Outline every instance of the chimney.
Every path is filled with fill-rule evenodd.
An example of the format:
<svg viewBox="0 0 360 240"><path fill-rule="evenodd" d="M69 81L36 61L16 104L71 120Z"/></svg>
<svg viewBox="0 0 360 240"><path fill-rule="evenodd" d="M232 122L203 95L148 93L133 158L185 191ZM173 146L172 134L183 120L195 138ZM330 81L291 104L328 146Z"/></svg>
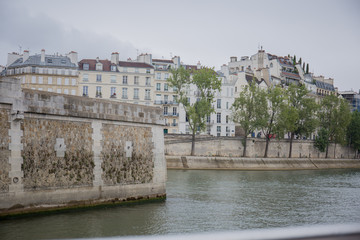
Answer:
<svg viewBox="0 0 360 240"><path fill-rule="evenodd" d="M181 63L180 58L179 56L174 56L172 59L173 62L175 66L175 69L179 68L181 64L180 61Z"/></svg>
<svg viewBox="0 0 360 240"><path fill-rule="evenodd" d="M119 62L119 53L117 52L113 52L111 55L111 64L116 64L116 66Z"/></svg>
<svg viewBox="0 0 360 240"><path fill-rule="evenodd" d="M140 62L146 63L152 65L152 54L149 54L145 53L147 54L142 54L137 57L137 61Z"/></svg>
<svg viewBox="0 0 360 240"><path fill-rule="evenodd" d="M201 64L199 60L197 64L197 69L200 69L201 68Z"/></svg>
<svg viewBox="0 0 360 240"><path fill-rule="evenodd" d="M236 62L237 61L237 57L233 56L234 57L230 57L230 62Z"/></svg>
<svg viewBox="0 0 360 240"><path fill-rule="evenodd" d="M78 56L77 52L73 51L70 52L70 53L66 55L70 60L70 62L76 65L78 64Z"/></svg>
<svg viewBox="0 0 360 240"><path fill-rule="evenodd" d="M45 49L42 49L41 52L41 63L45 63Z"/></svg>
<svg viewBox="0 0 360 240"><path fill-rule="evenodd" d="M29 51L28 50L24 50L23 55L23 64L29 57Z"/></svg>

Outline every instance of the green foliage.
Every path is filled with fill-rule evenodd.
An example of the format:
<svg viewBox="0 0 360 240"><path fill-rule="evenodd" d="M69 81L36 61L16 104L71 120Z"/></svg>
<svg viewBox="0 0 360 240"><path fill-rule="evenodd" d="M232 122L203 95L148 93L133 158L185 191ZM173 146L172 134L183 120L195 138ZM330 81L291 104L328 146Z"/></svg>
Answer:
<svg viewBox="0 0 360 240"><path fill-rule="evenodd" d="M296 135L304 136L308 136L314 131L317 126L317 117L316 112L318 108L314 98L308 97L308 91L304 85L299 85L291 84L285 92L285 103L283 106L280 119L281 129L282 130L293 133Z"/></svg>
<svg viewBox="0 0 360 240"><path fill-rule="evenodd" d="M305 71L305 61L302 66L303 71Z"/></svg>
<svg viewBox="0 0 360 240"><path fill-rule="evenodd" d="M299 63L301 67L302 62L302 58L300 56Z"/></svg>
<svg viewBox="0 0 360 240"><path fill-rule="evenodd" d="M322 152L326 152L325 151L329 143L329 134L326 128L321 128L318 133L318 135L315 140L315 142L314 144L317 149Z"/></svg>
<svg viewBox="0 0 360 240"><path fill-rule="evenodd" d="M349 125L347 129L347 135L348 143L355 149L359 151L360 149L360 112L356 111L351 114L351 120Z"/></svg>
<svg viewBox="0 0 360 240"><path fill-rule="evenodd" d="M309 72L309 64L307 62L306 67L306 74L310 73Z"/></svg>
<svg viewBox="0 0 360 240"><path fill-rule="evenodd" d="M245 139L243 142L244 149L243 156L247 155L246 154L246 141L247 135L251 133L258 128L261 127L260 120L265 112L267 112L266 92L258 87L253 80L250 86L246 86L244 90L240 92L239 97L235 99L234 103L232 107L232 120L237 123L241 126L245 133Z"/></svg>
<svg viewBox="0 0 360 240"><path fill-rule="evenodd" d="M183 106L185 111L188 117L189 122L189 126L194 136L197 130L197 129L204 130L206 127L206 117L211 114L214 110L212 104L214 100L215 91L221 91L221 80L217 79L216 73L213 68L202 68L194 72L191 77L190 72L186 70L182 67L181 67L177 69L171 69L170 71L172 75L168 80L170 86L176 88L176 92L178 95L179 104L180 102ZM189 89L190 85L194 85L197 90L197 101L194 103L190 103L187 98L186 90ZM193 138L193 145L194 143L194 137Z"/></svg>
<svg viewBox="0 0 360 240"><path fill-rule="evenodd" d="M294 55L293 60L293 65L295 66L297 62L296 59L296 55Z"/></svg>
<svg viewBox="0 0 360 240"><path fill-rule="evenodd" d="M331 95L324 97L321 103L321 107L319 113L320 127L327 129L328 133L329 139L337 143L344 144L346 141L346 131L351 119L351 115L349 105L345 100L338 97L334 95ZM327 146L328 148L328 143Z"/></svg>

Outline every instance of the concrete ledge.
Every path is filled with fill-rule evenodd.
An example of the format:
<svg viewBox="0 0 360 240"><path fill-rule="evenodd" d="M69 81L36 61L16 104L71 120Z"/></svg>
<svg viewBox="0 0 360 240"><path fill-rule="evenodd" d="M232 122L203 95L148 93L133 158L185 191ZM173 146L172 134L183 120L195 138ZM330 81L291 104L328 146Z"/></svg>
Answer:
<svg viewBox="0 0 360 240"><path fill-rule="evenodd" d="M321 159L299 158L256 158L222 157L210 157L188 156L166 156L167 168L170 169L223 169L246 170L295 170L318 169L330 169L353 168L360 168L360 159Z"/></svg>

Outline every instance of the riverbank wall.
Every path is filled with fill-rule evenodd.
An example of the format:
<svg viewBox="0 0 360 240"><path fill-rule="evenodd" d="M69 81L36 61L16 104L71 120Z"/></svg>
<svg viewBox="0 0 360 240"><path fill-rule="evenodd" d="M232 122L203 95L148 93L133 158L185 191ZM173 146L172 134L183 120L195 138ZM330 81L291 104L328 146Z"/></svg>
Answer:
<svg viewBox="0 0 360 240"><path fill-rule="evenodd" d="M248 138L247 153L247 158L241 157L243 152L242 138L238 137L221 137L199 136L196 141L195 146L195 156L190 156L191 148L191 136L187 135L177 135L169 134L165 136L165 150L167 165L167 169L228 169L251 170L286 170L309 169L351 168L360 168L360 159L355 158L355 152L352 148L332 144L329 148L329 158L325 158L325 153L321 152L314 147L313 141L309 140L294 140L292 158L288 158L289 144L288 140L280 140L274 139L270 142L268 154L269 158L263 158L265 146L265 139L253 138Z"/></svg>
<svg viewBox="0 0 360 240"><path fill-rule="evenodd" d="M167 166L168 169L217 169L240 170L300 170L331 169L354 168L360 168L360 159L321 159L299 158L250 158L228 157L215 157L193 156L166 156Z"/></svg>
<svg viewBox="0 0 360 240"><path fill-rule="evenodd" d="M163 120L160 108L150 107L76 96L65 95L27 89L21 89L20 81L13 78L0 78L0 216L17 212L34 210L81 205L95 205L104 203L119 202L130 200L162 198L166 196L165 184L166 180L166 164L164 154Z"/></svg>

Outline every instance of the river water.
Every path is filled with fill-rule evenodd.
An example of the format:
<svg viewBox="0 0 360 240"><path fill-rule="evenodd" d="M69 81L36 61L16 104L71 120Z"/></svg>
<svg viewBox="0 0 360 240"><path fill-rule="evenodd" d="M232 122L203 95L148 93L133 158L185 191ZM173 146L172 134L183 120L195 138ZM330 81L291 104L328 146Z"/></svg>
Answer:
<svg viewBox="0 0 360 240"><path fill-rule="evenodd" d="M43 239L66 238L99 237L131 235L145 235L220 231L279 227L353 223L360 223L360 170L284 171L237 171L215 170L168 170L167 201L106 208L28 217L24 218L0 221L0 239Z"/></svg>

